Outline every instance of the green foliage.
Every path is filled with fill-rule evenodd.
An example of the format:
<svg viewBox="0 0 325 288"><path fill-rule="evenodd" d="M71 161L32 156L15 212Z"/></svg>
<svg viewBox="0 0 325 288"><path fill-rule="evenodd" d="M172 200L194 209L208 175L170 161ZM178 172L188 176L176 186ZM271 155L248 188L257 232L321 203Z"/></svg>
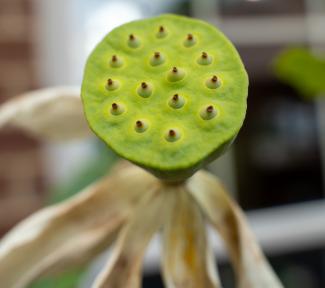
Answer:
<svg viewBox="0 0 325 288"><path fill-rule="evenodd" d="M73 270L70 270L63 273L57 276L50 277L46 277L34 282L33 284L28 287L31 288L74 288L78 287L78 284L83 274L83 270L77 269Z"/></svg>
<svg viewBox="0 0 325 288"><path fill-rule="evenodd" d="M274 68L276 76L282 81L290 85L298 91L304 98L313 98L325 94L325 54L323 58L317 56L307 49L301 48L292 48L284 51L275 59Z"/></svg>
<svg viewBox="0 0 325 288"><path fill-rule="evenodd" d="M89 57L85 70L82 88L82 96L87 119L94 132L101 138L119 155L149 170L159 177L169 180L180 180L191 175L204 164L214 159L222 153L232 141L238 132L245 118L248 81L247 75L238 53L227 38L215 27L199 20L173 15L164 15L129 23L115 29L106 36Z"/></svg>
<svg viewBox="0 0 325 288"><path fill-rule="evenodd" d="M79 192L84 188L92 183L99 178L105 175L114 164L118 158L111 150L106 148L102 143L98 143L96 149L98 153L96 157L86 165L82 166L75 177L70 179L67 183L61 183L52 189L51 193L50 204L60 202L70 197Z"/></svg>

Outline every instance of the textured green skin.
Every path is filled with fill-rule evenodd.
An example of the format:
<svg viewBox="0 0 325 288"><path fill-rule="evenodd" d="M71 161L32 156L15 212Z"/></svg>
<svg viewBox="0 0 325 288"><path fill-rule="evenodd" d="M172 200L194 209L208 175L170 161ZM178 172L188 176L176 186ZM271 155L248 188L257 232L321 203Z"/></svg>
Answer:
<svg viewBox="0 0 325 288"><path fill-rule="evenodd" d="M236 50L228 39L216 28L202 21L175 15L162 15L158 17L128 23L113 30L99 43L87 61L82 87L82 97L86 116L91 128L101 138L119 155L141 166L167 181L178 181L190 176L203 165L222 154L238 133L245 117L248 79L245 69ZM184 69L187 75L180 81L172 82L167 81L167 74L173 66ZM137 93L138 85L144 81L153 84L153 94L147 98L140 97ZM200 110L208 105L213 105L219 114L211 120L201 119ZM185 105L179 109L174 109L168 105L170 98L176 93L185 98ZM181 133L181 138L174 142L166 142L165 135L170 128L177 128ZM137 133L134 128L134 123L139 119L146 119L150 127L143 133ZM150 59L155 51L159 51L165 58L165 62L157 66L150 65ZM221 81L221 86L215 89L206 88L206 80L216 74ZM125 112L117 116L110 114L110 107L113 102L124 104ZM119 90L109 91L104 88L109 77L120 82ZM141 40L141 45L137 48L130 48L127 43L128 37L132 33ZM123 58L123 67L113 68L108 64L113 54ZM200 65L197 60L203 51L213 58L211 65ZM183 42L189 32L196 38L196 45L185 48ZM164 38L157 38L156 34L161 24L169 34Z"/></svg>

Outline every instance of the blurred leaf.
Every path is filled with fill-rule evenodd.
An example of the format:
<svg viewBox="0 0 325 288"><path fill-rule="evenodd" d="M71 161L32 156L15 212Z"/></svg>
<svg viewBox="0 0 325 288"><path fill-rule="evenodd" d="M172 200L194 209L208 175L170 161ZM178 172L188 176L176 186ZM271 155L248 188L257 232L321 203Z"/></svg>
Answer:
<svg viewBox="0 0 325 288"><path fill-rule="evenodd" d="M71 270L54 277L54 276L41 279L40 279L28 287L31 288L73 288L78 287L78 284L84 271L82 270Z"/></svg>
<svg viewBox="0 0 325 288"><path fill-rule="evenodd" d="M305 98L314 98L323 94L325 94L325 57L319 57L307 49L301 48L291 48L283 52L275 58L274 67L275 73L278 78L285 83L292 86L295 89Z"/></svg>
<svg viewBox="0 0 325 288"><path fill-rule="evenodd" d="M80 171L78 175L67 182L61 183L52 189L51 193L50 204L60 202L72 196L99 178L105 175L110 168L115 164L119 157L103 143L98 141L94 148L98 151L98 155L92 161L87 163L84 167L80 167Z"/></svg>

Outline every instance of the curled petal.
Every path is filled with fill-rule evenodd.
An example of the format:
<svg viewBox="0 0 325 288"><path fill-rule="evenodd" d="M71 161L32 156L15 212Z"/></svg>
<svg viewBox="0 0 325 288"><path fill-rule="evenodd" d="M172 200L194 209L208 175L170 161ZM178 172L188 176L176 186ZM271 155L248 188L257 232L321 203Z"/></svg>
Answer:
<svg viewBox="0 0 325 288"><path fill-rule="evenodd" d="M181 189L176 193L176 204L170 214L164 227L163 273L166 287L171 288L216 288L221 287L214 263L213 254L210 250L207 243L205 225L203 218L199 209L192 196L185 189Z"/></svg>
<svg viewBox="0 0 325 288"><path fill-rule="evenodd" d="M232 262L236 272L238 288L284 288L264 256L256 240L249 227L244 215L236 203L228 196L220 182L212 175L201 171L192 177L187 184L188 188L201 207L204 212L223 238L229 250Z"/></svg>
<svg viewBox="0 0 325 288"><path fill-rule="evenodd" d="M119 228L128 218L139 198L149 186L153 185L158 180L134 165L121 171L117 171L112 175L104 178L95 183L73 198L61 204L52 207L46 208L26 219L10 232L0 243L0 271L1 287L12 288L24 287L33 280L49 270L64 269L65 265L77 264L88 260L110 244Z"/></svg>
<svg viewBox="0 0 325 288"><path fill-rule="evenodd" d="M11 126L23 129L39 137L52 140L64 140L80 138L90 136L91 132L87 124L84 116L80 94L80 88L76 87L56 87L32 91L21 95L12 99L0 106L0 127Z"/></svg>
<svg viewBox="0 0 325 288"><path fill-rule="evenodd" d="M166 190L159 187L153 188L146 194L127 224L120 233L110 259L106 266L96 279L93 288L115 287L132 288L137 288L141 287L141 272L142 260L147 246L154 233L160 228L166 216L169 212L174 200L174 192Z"/></svg>

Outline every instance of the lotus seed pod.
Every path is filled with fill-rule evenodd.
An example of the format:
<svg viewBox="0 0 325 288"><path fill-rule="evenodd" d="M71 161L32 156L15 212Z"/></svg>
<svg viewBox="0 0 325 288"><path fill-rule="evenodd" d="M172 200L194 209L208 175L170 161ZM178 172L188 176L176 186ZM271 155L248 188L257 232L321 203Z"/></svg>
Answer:
<svg viewBox="0 0 325 288"><path fill-rule="evenodd" d="M99 43L90 56L86 65L82 87L82 95L85 113L90 126L96 134L108 144L116 153L146 169L165 181L183 181L204 165L221 155L236 137L245 117L248 82L248 77L238 53L229 40L215 27L199 20L173 15L162 15L157 17L127 23L113 30ZM122 65L115 67L107 64L108 59L112 60L112 55L116 55L117 59L121 59Z"/></svg>

